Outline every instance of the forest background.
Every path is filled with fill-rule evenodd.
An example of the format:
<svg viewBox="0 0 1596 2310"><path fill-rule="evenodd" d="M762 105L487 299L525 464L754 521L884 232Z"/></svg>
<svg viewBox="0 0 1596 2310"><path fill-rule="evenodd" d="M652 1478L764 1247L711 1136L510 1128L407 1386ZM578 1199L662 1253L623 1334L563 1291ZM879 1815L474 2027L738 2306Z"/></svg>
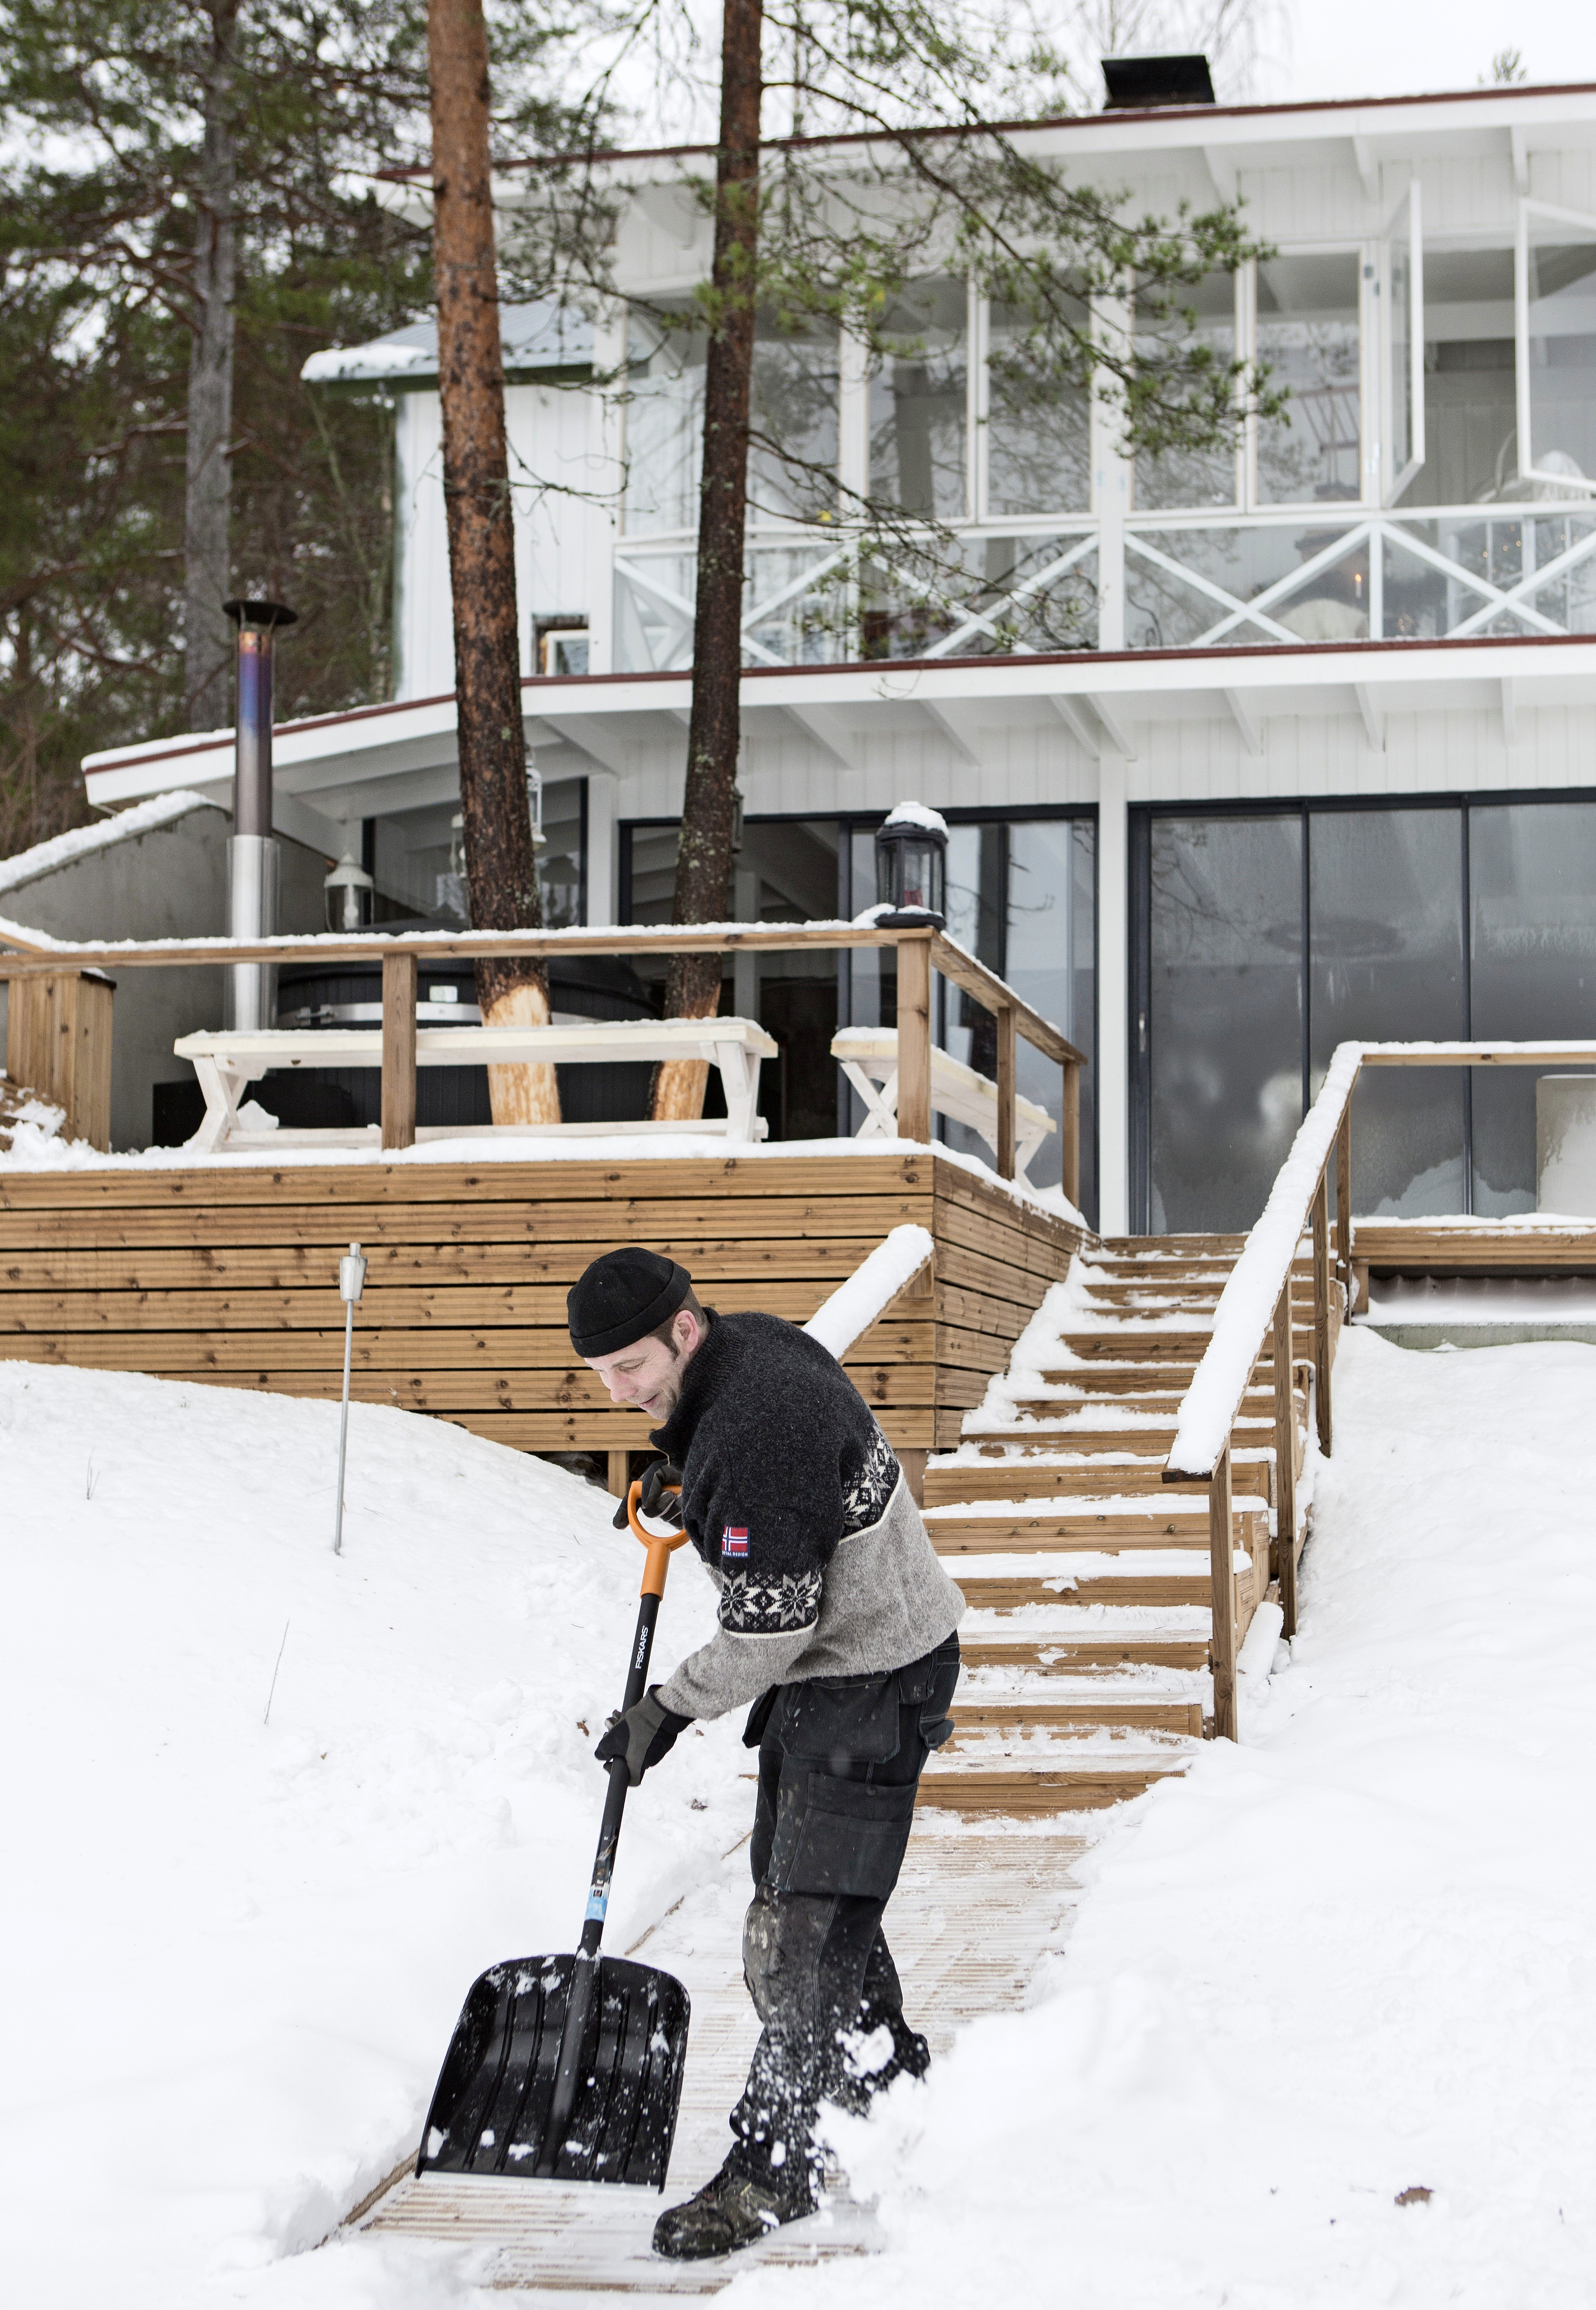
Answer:
<svg viewBox="0 0 1596 2310"><path fill-rule="evenodd" d="M278 662L278 719L334 711L389 695L394 572L393 404L384 393L335 394L300 382L303 360L320 346L361 343L430 312L430 236L382 205L378 173L425 161L428 111L425 0L0 0L0 856L83 821L82 754L231 719L224 669L195 605L228 590L291 602L300 621ZM701 135L713 103L716 57L690 15L638 14L594 0L489 1L495 147L506 157L569 149L598 135L629 141ZM1207 48L1224 94L1245 92L1272 19L1263 0L1044 1L1006 50L1007 82L990 91L997 117L1089 109L1099 102L1098 56L1158 47ZM195 453L221 480L209 560L195 519ZM224 401L216 395L214 319L217 280L228 286L230 378ZM234 238L218 252L219 210Z"/></svg>

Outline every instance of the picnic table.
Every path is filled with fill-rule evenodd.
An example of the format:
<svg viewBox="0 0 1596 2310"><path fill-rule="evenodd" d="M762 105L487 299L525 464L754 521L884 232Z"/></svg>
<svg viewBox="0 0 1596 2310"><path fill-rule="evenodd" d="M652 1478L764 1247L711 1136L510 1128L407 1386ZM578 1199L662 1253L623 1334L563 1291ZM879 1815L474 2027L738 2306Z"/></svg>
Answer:
<svg viewBox="0 0 1596 2310"><path fill-rule="evenodd" d="M756 1021L718 1017L510 1026L418 1027L415 1030L416 1065L592 1064L700 1059L718 1069L724 1091L727 1116L681 1123L620 1122L550 1125L455 1125L418 1129L418 1141L499 1130L529 1136L690 1133L751 1142L767 1136L768 1125L757 1113L760 1062L778 1051L775 1041ZM380 1142L379 1126L302 1130L261 1127L239 1117L239 1104L249 1083L276 1070L381 1067L384 1038L380 1027L198 1032L178 1038L173 1052L193 1064L206 1101L205 1117L188 1146L195 1154L304 1143L362 1145Z"/></svg>
<svg viewBox="0 0 1596 2310"><path fill-rule="evenodd" d="M852 1027L840 1029L831 1041L830 1049L866 1109L857 1137L897 1136L898 1050L897 1029ZM930 1088L932 1110L971 1127L996 1153L999 1130L999 1096L997 1083L935 1046L930 1053ZM1015 1176L1025 1179L1028 1162L1056 1124L1044 1107L1019 1095L1015 1099Z"/></svg>

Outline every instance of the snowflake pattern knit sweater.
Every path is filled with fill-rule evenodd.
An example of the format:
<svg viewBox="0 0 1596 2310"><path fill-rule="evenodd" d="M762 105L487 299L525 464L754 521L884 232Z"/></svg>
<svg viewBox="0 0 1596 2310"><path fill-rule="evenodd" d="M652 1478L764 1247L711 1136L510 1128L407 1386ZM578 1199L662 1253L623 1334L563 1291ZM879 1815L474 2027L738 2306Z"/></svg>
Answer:
<svg viewBox="0 0 1596 2310"><path fill-rule="evenodd" d="M720 1591L716 1636L678 1667L659 1691L664 1705L685 1716L714 1718L782 1683L883 1672L918 1659L950 1635L964 1612L964 1597L940 1565L892 1451L866 1403L829 1352L792 1324L765 1314L716 1316L688 1367L678 1408L652 1440L682 1470L684 1527Z"/></svg>

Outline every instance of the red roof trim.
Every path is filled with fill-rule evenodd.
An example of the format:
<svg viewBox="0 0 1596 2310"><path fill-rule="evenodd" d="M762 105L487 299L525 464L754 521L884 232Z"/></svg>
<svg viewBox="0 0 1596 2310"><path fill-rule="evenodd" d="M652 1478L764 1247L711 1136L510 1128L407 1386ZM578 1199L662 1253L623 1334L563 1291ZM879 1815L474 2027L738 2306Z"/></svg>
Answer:
<svg viewBox="0 0 1596 2310"><path fill-rule="evenodd" d="M1596 96L1596 82L1494 86L1396 95L1300 100L1292 102L1129 109L1041 118L932 126L911 133L927 139L984 133L1014 135L1028 130L1088 130L1107 122L1245 119L1404 109L1444 104L1553 97ZM696 143L661 147L609 148L540 155L498 164L501 171L562 167L575 161L614 161L713 156L714 143ZM761 150L772 151L836 148L892 142L891 132L867 130L825 136L763 139ZM413 182L429 178L429 167L375 170L374 176L386 182Z"/></svg>

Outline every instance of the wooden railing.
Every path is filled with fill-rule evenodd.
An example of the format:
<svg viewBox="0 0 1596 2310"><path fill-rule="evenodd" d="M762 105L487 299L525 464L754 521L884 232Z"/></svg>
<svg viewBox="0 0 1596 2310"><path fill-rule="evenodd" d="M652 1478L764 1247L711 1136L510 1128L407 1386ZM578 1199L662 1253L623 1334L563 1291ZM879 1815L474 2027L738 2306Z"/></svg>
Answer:
<svg viewBox="0 0 1596 2310"><path fill-rule="evenodd" d="M473 932L278 937L252 942L218 938L100 945L50 940L23 926L0 920L0 978L33 989L33 1000L10 1008L30 1017L42 994L37 984L86 972L206 964L381 961L383 999L382 1146L395 1151L413 1144L415 1127L415 1010L418 964L422 960L892 948L897 957L898 1125L900 1137L923 1143L931 1140L932 975L937 970L996 1017L999 1175L1015 1177L1017 1044L1021 1038L1062 1069L1061 1153L1063 1193L1075 1205L1080 1198L1080 1051L1002 980L943 934L930 927L827 922L786 925L726 925L495 933Z"/></svg>
<svg viewBox="0 0 1596 2310"><path fill-rule="evenodd" d="M1296 1447L1291 1281L1305 1229L1311 1229L1315 1422L1320 1450L1328 1456L1332 1444L1331 1349L1336 1291L1343 1311L1350 1307L1355 1237L1351 1206L1351 1099L1362 1067L1596 1065L1596 1044L1544 1042L1341 1044L1217 1305L1211 1338L1181 1403L1174 1443L1162 1472L1165 1483L1207 1486L1209 1491L1215 1733L1237 1738L1236 1620L1230 1469L1234 1425L1267 1339L1272 1361L1278 1554L1284 1634L1295 1634L1297 1618ZM1335 1158L1336 1226L1332 1276L1328 1174Z"/></svg>

